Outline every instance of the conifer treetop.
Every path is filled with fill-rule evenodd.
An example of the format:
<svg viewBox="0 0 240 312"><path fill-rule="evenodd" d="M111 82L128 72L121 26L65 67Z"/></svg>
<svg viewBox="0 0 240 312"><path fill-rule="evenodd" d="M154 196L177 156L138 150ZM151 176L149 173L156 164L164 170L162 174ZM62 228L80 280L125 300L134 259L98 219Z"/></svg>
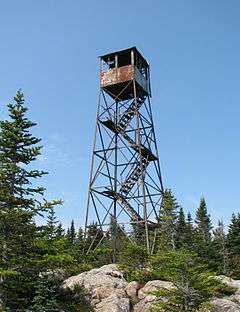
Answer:
<svg viewBox="0 0 240 312"><path fill-rule="evenodd" d="M30 120L25 116L28 110L25 104L23 91L19 90L14 98L14 102L7 105L9 118L8 120L0 121L0 161L1 165L0 180L0 200L1 206L5 208L10 207L21 208L27 210L34 211L47 208L42 206L41 206L36 198L36 195L44 195L45 188L36 184L35 179L39 178L48 173L42 170L34 169L32 164L41 153L43 147L39 144L41 139L34 136L31 132L32 127L36 126L36 123Z"/></svg>

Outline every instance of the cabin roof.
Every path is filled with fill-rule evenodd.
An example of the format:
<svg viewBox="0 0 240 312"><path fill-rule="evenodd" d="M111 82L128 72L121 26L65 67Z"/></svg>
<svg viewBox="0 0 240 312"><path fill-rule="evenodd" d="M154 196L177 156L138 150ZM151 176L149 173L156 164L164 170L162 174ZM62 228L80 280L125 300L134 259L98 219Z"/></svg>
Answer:
<svg viewBox="0 0 240 312"><path fill-rule="evenodd" d="M130 52L131 51L133 50L146 64L147 65L149 65L147 61L143 56L137 49L134 45L133 47L132 47L125 49L117 51L112 52L101 56L99 56L102 60L106 62L110 59L110 60L113 59L116 54L121 54L122 56L126 55L127 56Z"/></svg>

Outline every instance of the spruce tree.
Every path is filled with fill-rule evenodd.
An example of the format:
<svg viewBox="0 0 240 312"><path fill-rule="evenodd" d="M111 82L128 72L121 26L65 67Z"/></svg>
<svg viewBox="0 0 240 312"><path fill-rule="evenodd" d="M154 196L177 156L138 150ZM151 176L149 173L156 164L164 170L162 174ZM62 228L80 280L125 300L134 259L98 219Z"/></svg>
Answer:
<svg viewBox="0 0 240 312"><path fill-rule="evenodd" d="M228 274L229 270L229 255L227 247L227 242L226 235L224 231L224 225L222 221L218 221L218 225L214 231L213 232L213 242L212 246L214 253L215 257L212 260L212 264L217 272L220 274L224 274L224 275Z"/></svg>
<svg viewBox="0 0 240 312"><path fill-rule="evenodd" d="M36 194L43 195L44 189L42 186L38 186L33 183L33 179L39 178L48 173L41 170L33 169L27 169L29 166L41 153L42 146L38 145L41 140L32 135L29 130L37 124L28 119L26 116L27 109L24 105L24 94L19 90L14 98L14 104L9 104L8 109L10 120L0 121L0 161L1 165L0 182L0 199L1 209L15 209L19 208L38 213L45 208L39 204L35 197Z"/></svg>
<svg viewBox="0 0 240 312"><path fill-rule="evenodd" d="M59 222L56 229L56 236L57 238L61 238L64 237L64 233L65 231L64 230L61 222Z"/></svg>
<svg viewBox="0 0 240 312"><path fill-rule="evenodd" d="M138 245L145 245L146 243L146 232L144 227L143 226L139 226L139 224L135 223L134 222L131 226L132 228L131 235L131 239ZM150 233L149 234L150 236Z"/></svg>
<svg viewBox="0 0 240 312"><path fill-rule="evenodd" d="M238 215L233 214L232 217L231 222L229 226L229 230L227 236L227 246L229 251L230 265L230 269L232 276L236 278L240 278L240 213L236 214Z"/></svg>
<svg viewBox="0 0 240 312"><path fill-rule="evenodd" d="M229 226L229 229L227 237L227 241L228 245L231 255L239 255L240 257L240 213L236 214L238 215L233 214L232 217L231 222Z"/></svg>
<svg viewBox="0 0 240 312"><path fill-rule="evenodd" d="M102 230L97 224L98 223L93 223L88 226L85 236L85 250L91 249L92 250L93 250L98 246L100 241L103 239L104 235L103 231Z"/></svg>
<svg viewBox="0 0 240 312"><path fill-rule="evenodd" d="M79 227L77 234L77 241L83 241L84 235L84 233L82 227Z"/></svg>
<svg viewBox="0 0 240 312"><path fill-rule="evenodd" d="M26 312L38 312L42 311L47 312L58 312L60 311L59 306L57 302L57 288L46 276L44 277L39 277L36 282L35 290L35 294L33 298L32 303L29 309L26 310Z"/></svg>
<svg viewBox="0 0 240 312"><path fill-rule="evenodd" d="M30 121L26 116L27 109L24 105L24 99L22 91L18 91L14 99L14 104L8 104L9 120L0 121L0 221L0 239L2 243L0 250L1 289L3 305L11 309L18 308L25 305L28 299L24 295L23 291L29 291L29 296L31 295L30 284L27 282L26 269L32 249L34 238L36 234L36 229L33 218L36 213L40 213L44 210L44 206L35 198L36 194L43 195L44 188L33 183L34 179L39 178L47 172L34 169L30 165L41 153L40 139L33 136L30 132L31 128L37 124ZM31 280L30 275L27 279ZM12 290L15 286L15 291Z"/></svg>
<svg viewBox="0 0 240 312"><path fill-rule="evenodd" d="M78 261L79 262L81 261L83 256L84 250L84 233L82 228L80 226L79 228L76 236L75 243L75 257Z"/></svg>
<svg viewBox="0 0 240 312"><path fill-rule="evenodd" d="M186 237L187 227L184 212L182 207L180 207L180 208L176 224L176 228L175 243L177 249L178 247L178 249L183 247L186 246Z"/></svg>
<svg viewBox="0 0 240 312"><path fill-rule="evenodd" d="M162 249L176 249L175 242L176 230L177 212L179 208L179 203L178 205L177 201L171 191L172 190L165 190L163 196L159 212L159 229L158 236L156 242L158 246L158 248Z"/></svg>
<svg viewBox="0 0 240 312"><path fill-rule="evenodd" d="M187 215L186 226L186 232L185 236L186 242L186 249L193 251L194 249L194 231L193 220L190 212L189 211Z"/></svg>
<svg viewBox="0 0 240 312"><path fill-rule="evenodd" d="M201 198L199 208L197 209L196 216L196 221L195 219L196 227L197 231L202 235L203 238L207 243L210 239L211 241L211 231L212 227L210 217L210 215L208 214L206 202L204 198Z"/></svg>
<svg viewBox="0 0 240 312"><path fill-rule="evenodd" d="M76 241L76 232L74 223L74 219L73 221L72 219L70 227L67 231L67 235L66 235L69 246L74 246L74 245Z"/></svg>
<svg viewBox="0 0 240 312"><path fill-rule="evenodd" d="M14 98L14 103L8 105L9 120L0 121L0 230L0 289L2 304L5 310L9 309L12 311L25 309L33 296L33 285L38 274L38 269L33 266L35 254L35 240L38 235L38 230L33 218L47 210L48 206L55 203L44 202L39 199L44 192L44 188L35 181L47 173L34 168L33 163L41 153L42 146L39 145L40 140L31 134L32 129L36 124L26 117L27 109L24 104L24 97L22 92L19 90Z"/></svg>
<svg viewBox="0 0 240 312"><path fill-rule="evenodd" d="M48 212L47 219L47 223L45 227L45 230L46 234L50 240L55 239L57 235L57 229L58 231L57 225L58 227L58 221L56 216L55 213L54 207L50 207Z"/></svg>
<svg viewBox="0 0 240 312"><path fill-rule="evenodd" d="M210 216L208 213L207 208L206 202L204 198L200 198L200 204L196 212L196 217L195 221L196 225L195 236L196 243L195 241L196 252L204 259L208 260L211 256L211 244L212 236L211 232L212 228Z"/></svg>
<svg viewBox="0 0 240 312"><path fill-rule="evenodd" d="M125 247L126 244L128 239L126 238L127 236L125 232L123 227L117 223L113 216L112 216L110 220L109 235L109 239L107 236L104 242L104 245L111 250L114 250L115 248L115 255L112 251L111 254L111 261L114 262L118 261L119 255Z"/></svg>

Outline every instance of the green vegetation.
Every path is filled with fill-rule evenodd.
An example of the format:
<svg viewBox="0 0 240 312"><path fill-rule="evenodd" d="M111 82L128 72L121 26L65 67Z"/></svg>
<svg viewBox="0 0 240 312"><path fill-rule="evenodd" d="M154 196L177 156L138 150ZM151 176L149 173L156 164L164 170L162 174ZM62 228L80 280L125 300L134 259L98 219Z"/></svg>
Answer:
<svg viewBox="0 0 240 312"><path fill-rule="evenodd" d="M65 276L74 271L76 263L73 253L69 252L71 240L64 234L55 216L54 205L62 204L61 200L45 201L43 197L45 189L36 182L47 173L34 168L34 162L41 153L40 140L31 134L31 128L36 125L26 117L27 109L24 104L24 97L22 92L18 91L14 99L14 104L8 104L9 119L0 122L0 250L0 300L2 311L60 311L61 303L59 299L59 289L64 276L54 278L54 273L63 271ZM43 226L37 226L35 222L35 216L46 216L47 224Z"/></svg>
<svg viewBox="0 0 240 312"><path fill-rule="evenodd" d="M64 291L60 288L63 280L70 276L111 262L116 258L123 270L128 281L137 280L143 284L151 279L161 279L172 282L175 286L173 290L158 292L157 296L165 296L169 300L153 307L155 312L165 308L169 311L203 311L210 297L214 295L218 296L233 291L211 278L216 274L227 274L235 278L240 278L240 214L232 216L229 231L225 233L223 222L219 222L217 227L213 229L211 219L208 213L206 201L203 197L196 212L195 223L189 212L186 218L183 209L179 204L170 189L165 191L158 215L159 227L155 233L150 232L149 235L155 235L155 245L150 256L144 246L144 232L135 225L128 235L112 218L110 229L103 242L99 244L103 234L94 223L89 227L84 239L83 229L76 229L73 221L68 229L64 229L55 214L55 205L63 205L61 200L46 201L44 197L45 189L41 184L41 178L48 173L35 167L35 161L42 152L41 140L33 136L31 132L35 124L28 119L23 93L18 90L13 103L8 105L9 118L0 122L0 305L3 311L29 311L87 311L91 310L84 298L84 290ZM112 254L113 233L117 233L116 254ZM38 215L43 219L42 225L37 225L35 219Z"/></svg>
<svg viewBox="0 0 240 312"><path fill-rule="evenodd" d="M152 257L151 262L154 274L157 278L169 281L171 281L175 287L175 289L158 291L155 294L162 297L168 298L168 301L159 303L156 308L163 308L168 310L166 311L195 311L208 301L213 296L220 296L233 290L213 278L213 272L210 272L206 264L205 266L202 261L196 253L183 249L175 251L169 251L165 253L158 253Z"/></svg>

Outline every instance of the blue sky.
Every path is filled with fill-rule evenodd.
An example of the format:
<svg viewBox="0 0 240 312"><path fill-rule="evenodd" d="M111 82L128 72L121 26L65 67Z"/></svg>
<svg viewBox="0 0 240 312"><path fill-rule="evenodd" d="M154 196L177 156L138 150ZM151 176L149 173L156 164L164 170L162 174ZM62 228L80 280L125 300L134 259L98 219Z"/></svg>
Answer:
<svg viewBox="0 0 240 312"><path fill-rule="evenodd" d="M33 133L43 138L44 152L37 164L48 170L51 174L43 180L48 189L47 198L62 198L65 202L64 206L56 210L60 220L67 226L72 218L81 225L85 211L91 150L93 137L98 93L98 55L136 45L150 62L153 94L152 102L163 176L165 186L172 189L185 210L194 211L198 204L200 196L204 195L208 204L209 211L215 221L221 217L227 223L233 211L238 212L240 207L239 191L240 155L240 126L239 122L240 108L239 82L240 54L240 1L206 0L168 0L96 1L66 0L18 1L1 1L0 10L0 118L5 117L4 105L10 101L19 87L24 90L29 110L29 117L39 123Z"/></svg>

